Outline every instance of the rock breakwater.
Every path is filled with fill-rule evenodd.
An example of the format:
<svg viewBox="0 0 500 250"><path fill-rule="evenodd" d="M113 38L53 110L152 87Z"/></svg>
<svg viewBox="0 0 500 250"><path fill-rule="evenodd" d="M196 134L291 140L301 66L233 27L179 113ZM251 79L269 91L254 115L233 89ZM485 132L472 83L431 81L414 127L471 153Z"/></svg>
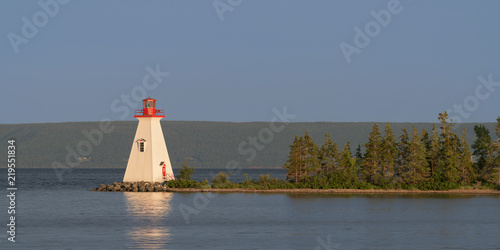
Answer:
<svg viewBox="0 0 500 250"><path fill-rule="evenodd" d="M162 183L157 182L153 183L141 181L142 182L132 182L134 183L126 182L113 182L113 184L101 184L97 187L91 190L91 191L114 192L164 192L169 189Z"/></svg>

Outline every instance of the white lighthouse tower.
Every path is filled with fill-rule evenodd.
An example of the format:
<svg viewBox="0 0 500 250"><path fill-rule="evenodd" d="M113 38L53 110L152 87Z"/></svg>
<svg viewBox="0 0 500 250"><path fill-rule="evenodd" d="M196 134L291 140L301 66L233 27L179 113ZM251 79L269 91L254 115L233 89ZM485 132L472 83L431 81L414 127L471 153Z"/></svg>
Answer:
<svg viewBox="0 0 500 250"><path fill-rule="evenodd" d="M153 182L161 182L175 179L173 173L162 130L160 124L160 120L164 117L164 111L156 108L156 100L149 97L143 100L143 110L135 110L135 116L139 121L138 125L132 146L123 182L136 182L140 181Z"/></svg>

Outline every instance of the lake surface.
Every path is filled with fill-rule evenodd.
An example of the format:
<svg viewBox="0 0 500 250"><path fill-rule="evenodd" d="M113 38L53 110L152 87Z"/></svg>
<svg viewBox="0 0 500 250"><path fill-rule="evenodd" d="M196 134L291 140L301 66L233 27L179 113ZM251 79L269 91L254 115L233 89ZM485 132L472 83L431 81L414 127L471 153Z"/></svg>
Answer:
<svg viewBox="0 0 500 250"><path fill-rule="evenodd" d="M125 169L76 169L64 174L61 183L52 169L17 169L18 187L16 202L16 243L9 242L5 233L0 237L0 249L111 249L134 248L183 249L431 249L435 248L500 249L500 195L478 195L366 194L250 194L231 193L223 194L201 193L120 193L87 191L102 183L111 183L122 179ZM232 180L241 181L245 172L251 177L270 172L274 177L284 178L283 170L244 170L238 175L233 175ZM3 195L0 201L4 232L8 230L7 197ZM202 180L219 171L198 169L194 179ZM8 194L3 181L3 194Z"/></svg>

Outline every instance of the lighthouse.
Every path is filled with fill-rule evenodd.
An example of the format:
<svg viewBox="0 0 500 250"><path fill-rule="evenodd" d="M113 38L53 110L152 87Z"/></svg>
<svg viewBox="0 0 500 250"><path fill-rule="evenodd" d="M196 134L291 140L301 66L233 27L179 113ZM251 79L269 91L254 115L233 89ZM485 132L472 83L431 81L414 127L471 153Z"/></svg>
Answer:
<svg viewBox="0 0 500 250"><path fill-rule="evenodd" d="M134 117L138 119L139 123L136 131L123 181L124 182L136 182L140 181L151 182L161 182L175 179L173 173L164 137L160 124L160 120L165 117L164 110L156 109L156 100L149 97L143 100L143 109L136 110Z"/></svg>

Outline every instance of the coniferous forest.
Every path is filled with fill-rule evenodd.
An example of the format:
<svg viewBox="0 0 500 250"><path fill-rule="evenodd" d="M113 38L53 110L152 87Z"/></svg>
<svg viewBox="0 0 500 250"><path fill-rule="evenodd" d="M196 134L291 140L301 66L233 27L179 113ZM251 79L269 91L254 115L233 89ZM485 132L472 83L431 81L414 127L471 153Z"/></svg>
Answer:
<svg viewBox="0 0 500 250"><path fill-rule="evenodd" d="M497 120L496 131L497 140L492 140L488 130L482 125L477 125L473 128L477 138L470 147L465 137L465 129L457 134L453 129L453 124L448 122L448 113L443 113L438 116L440 123L439 127L433 126L432 131L418 130L414 127L409 131L403 129L402 134L396 139L389 123L385 127L382 132L377 123L374 123L372 130L366 143L357 147L353 156L351 152L351 146L348 141L343 148L339 148L337 144L327 132L323 144L319 148L307 132L301 137L296 136L294 141L290 146L290 151L288 159L283 168L287 171L287 180L302 187L315 188L346 188L350 189L382 188L432 190L444 190L462 187L500 187L500 138L500 116Z"/></svg>

